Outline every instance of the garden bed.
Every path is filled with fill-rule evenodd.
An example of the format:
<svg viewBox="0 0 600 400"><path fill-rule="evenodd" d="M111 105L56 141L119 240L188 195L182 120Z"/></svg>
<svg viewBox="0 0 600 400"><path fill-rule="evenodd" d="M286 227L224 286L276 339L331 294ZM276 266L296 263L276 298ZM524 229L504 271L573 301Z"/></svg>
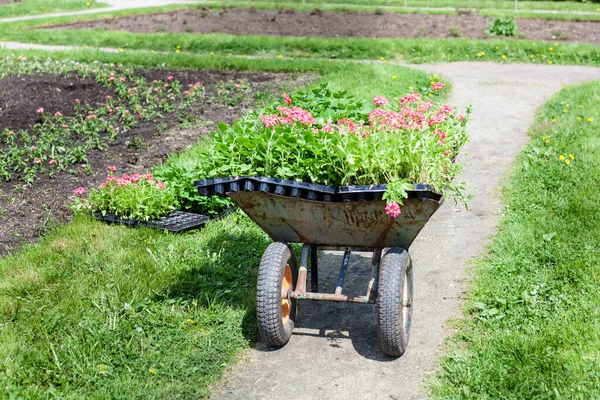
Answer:
<svg viewBox="0 0 600 400"><path fill-rule="evenodd" d="M231 122L253 107L257 94L262 93L269 96L278 93L280 85L293 86L308 82L301 79L295 83L291 74L250 73L178 70L154 70L136 71L137 76L143 76L149 81L153 80L166 81L170 75L184 87L200 81L204 88L204 100L192 105L184 121L174 113L163 113L163 117L150 120L141 120L137 126L126 132L122 132L104 151L92 150L87 153L87 162L71 164L65 171L59 172L53 178L43 173L39 173L32 185L27 185L16 176L9 181L0 180L0 253L4 253L26 240L35 239L45 230L49 222L65 220L70 216L69 199L75 188L96 186L105 179L106 165L116 165L122 173L142 173L165 159L168 154L181 151L208 132L219 122ZM59 111L66 117L71 115L78 99L82 106L89 105L92 109L106 101L106 96L116 96L111 90L89 78L83 78L76 73L66 74L44 73L24 76L10 76L0 80L0 91L2 95L0 102L0 131L23 129L43 119L35 110L43 108L49 116ZM249 91L245 96L218 96L217 91L222 82L237 82L241 79L248 83ZM7 147L6 143L0 143L0 150L5 151Z"/></svg>
<svg viewBox="0 0 600 400"><path fill-rule="evenodd" d="M311 12L286 10L227 9L198 9L132 16L110 19L81 22L53 27L59 29L99 29L146 33L168 32L177 33L226 33L244 35L269 35L292 36L329 37L383 38L445 38L460 37L481 39L486 37L483 31L492 19L474 14L462 15L444 15L344 12L329 12L316 9ZM600 23L585 21L561 21L530 19L517 19L517 26L526 39L552 41L557 40L600 44Z"/></svg>

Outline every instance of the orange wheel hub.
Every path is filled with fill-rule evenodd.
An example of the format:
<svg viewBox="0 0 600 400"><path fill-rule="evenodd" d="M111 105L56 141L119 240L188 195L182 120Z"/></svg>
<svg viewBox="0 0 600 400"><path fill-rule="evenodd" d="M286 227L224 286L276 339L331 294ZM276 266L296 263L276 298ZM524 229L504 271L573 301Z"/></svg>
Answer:
<svg viewBox="0 0 600 400"><path fill-rule="evenodd" d="M292 271L289 265L290 264L286 264L284 271L282 282L282 293L287 293L290 289L292 285ZM282 306L282 316L283 324L286 324L289 319L291 311L291 301L287 296L286 298L282 298L281 302Z"/></svg>

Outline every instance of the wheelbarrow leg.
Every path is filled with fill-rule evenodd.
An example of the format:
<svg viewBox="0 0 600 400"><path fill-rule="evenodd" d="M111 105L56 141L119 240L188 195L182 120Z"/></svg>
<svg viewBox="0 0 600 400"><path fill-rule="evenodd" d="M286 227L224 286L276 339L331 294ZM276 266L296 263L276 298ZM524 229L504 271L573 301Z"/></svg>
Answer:
<svg viewBox="0 0 600 400"><path fill-rule="evenodd" d="M318 250L316 245L311 245L311 256L310 254L311 259L310 263L311 267L311 291L318 294L318 254Z"/></svg>

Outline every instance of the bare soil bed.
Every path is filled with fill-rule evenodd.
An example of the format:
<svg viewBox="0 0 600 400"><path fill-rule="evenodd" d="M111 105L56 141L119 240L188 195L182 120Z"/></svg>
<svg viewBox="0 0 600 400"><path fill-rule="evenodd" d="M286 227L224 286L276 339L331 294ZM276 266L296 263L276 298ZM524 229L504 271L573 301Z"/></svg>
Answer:
<svg viewBox="0 0 600 400"><path fill-rule="evenodd" d="M36 239L54 222L67 220L71 214L68 204L75 188L95 186L104 180L107 165L116 165L121 173L140 173L165 160L168 154L181 151L214 128L219 121L230 123L252 108L258 93L278 95L281 87L294 88L308 83L311 77L279 73L254 73L178 70L148 70L137 72L148 79L166 80L169 75L185 86L200 81L205 89L205 100L191 109L195 122L193 127L183 128L173 115L165 115L162 120L141 122L138 127L119 136L117 142L104 151L94 151L87 154L91 173L85 164L76 165L52 178L40 176L31 187L20 181L0 181L0 254L11 251L24 242ZM52 113L60 111L67 115L79 98L83 104L98 105L112 92L90 79L83 79L75 74L65 76L49 74L40 74L0 79L0 133L5 128L16 129L25 128L40 121L40 116L34 112L39 106ZM221 81L246 79L252 90L245 100L233 106L213 101L216 91L215 86Z"/></svg>
<svg viewBox="0 0 600 400"><path fill-rule="evenodd" d="M159 32L190 33L222 33L239 34L326 37L387 38L451 38L456 36L481 39L486 37L483 31L492 19L473 14L469 15L443 15L345 12L329 12L317 10L306 12L290 10L223 9L216 10L196 9L125 17L76 23L67 25L53 26L62 29L99 29L149 33ZM560 40L600 44L600 22L576 21L559 21L528 19L517 19L517 26L526 39L537 40ZM456 28L454 35L450 34L450 28Z"/></svg>

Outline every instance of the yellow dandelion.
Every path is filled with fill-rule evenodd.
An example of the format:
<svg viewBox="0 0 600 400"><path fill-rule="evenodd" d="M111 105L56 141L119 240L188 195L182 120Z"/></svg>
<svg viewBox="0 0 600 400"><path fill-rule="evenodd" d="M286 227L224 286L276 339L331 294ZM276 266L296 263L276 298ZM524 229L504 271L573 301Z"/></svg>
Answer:
<svg viewBox="0 0 600 400"><path fill-rule="evenodd" d="M277 58L281 59L283 57L280 53L277 57Z"/></svg>
<svg viewBox="0 0 600 400"><path fill-rule="evenodd" d="M409 91L410 90L413 90L413 86L408 86Z"/></svg>
<svg viewBox="0 0 600 400"><path fill-rule="evenodd" d="M580 121L583 119L581 117L577 117L577 120Z"/></svg>
<svg viewBox="0 0 600 400"><path fill-rule="evenodd" d="M531 53L530 58L533 59L534 57L533 53L532 55Z"/></svg>
<svg viewBox="0 0 600 400"><path fill-rule="evenodd" d="M506 55L502 55L501 57L503 61L504 60L506 59Z"/></svg>
<svg viewBox="0 0 600 400"><path fill-rule="evenodd" d="M568 107L570 107L570 104L567 103L565 106Z"/></svg>
<svg viewBox="0 0 600 400"><path fill-rule="evenodd" d="M562 162L563 161L565 160L565 156L564 155L560 155L559 158Z"/></svg>
<svg viewBox="0 0 600 400"><path fill-rule="evenodd" d="M397 79L397 77L398 76L394 75L393 74L392 79Z"/></svg>
<svg viewBox="0 0 600 400"><path fill-rule="evenodd" d="M153 375L157 375L157 371L155 369L151 368L147 371Z"/></svg>
<svg viewBox="0 0 600 400"><path fill-rule="evenodd" d="M550 140L549 139L544 142L549 143L550 143Z"/></svg>
<svg viewBox="0 0 600 400"><path fill-rule="evenodd" d="M180 50L178 49L177 48L175 52L177 53L180 53Z"/></svg>
<svg viewBox="0 0 600 400"><path fill-rule="evenodd" d="M180 48L179 44L178 46L176 46L177 49L181 49Z"/></svg>
<svg viewBox="0 0 600 400"><path fill-rule="evenodd" d="M497 46L496 45L495 50L498 50L499 48L499 46Z"/></svg>
<svg viewBox="0 0 600 400"><path fill-rule="evenodd" d="M124 49L120 47L119 50L119 52L123 52L124 50Z"/></svg>
<svg viewBox="0 0 600 400"><path fill-rule="evenodd" d="M572 154L569 154L569 158L572 160L576 159L574 158L576 157Z"/></svg>
<svg viewBox="0 0 600 400"><path fill-rule="evenodd" d="M568 165L570 165L571 162L568 158L566 161L565 159L565 164Z"/></svg>
<svg viewBox="0 0 600 400"><path fill-rule="evenodd" d="M553 48L551 47L548 48L549 51L553 51Z"/></svg>
<svg viewBox="0 0 600 400"><path fill-rule="evenodd" d="M583 105L579 105L579 108L583 109L585 107Z"/></svg>
<svg viewBox="0 0 600 400"><path fill-rule="evenodd" d="M185 322L185 324L190 325L194 324L196 322L192 319L186 319Z"/></svg>
<svg viewBox="0 0 600 400"><path fill-rule="evenodd" d="M232 56L232 53L229 53L228 56Z"/></svg>
<svg viewBox="0 0 600 400"><path fill-rule="evenodd" d="M380 60L383 61L385 60L384 57L380 57Z"/></svg>
<svg viewBox="0 0 600 400"><path fill-rule="evenodd" d="M154 50L150 50L150 53L154 53L155 51Z"/></svg>
<svg viewBox="0 0 600 400"><path fill-rule="evenodd" d="M552 120L552 122L556 122L556 118L553 117Z"/></svg>
<svg viewBox="0 0 600 400"><path fill-rule="evenodd" d="M213 52L209 53L214 56L216 54Z"/></svg>
<svg viewBox="0 0 600 400"><path fill-rule="evenodd" d="M87 1L89 2L86 2L86 6L89 7L91 6L91 2Z"/></svg>
<svg viewBox="0 0 600 400"><path fill-rule="evenodd" d="M434 74L433 77L434 79L438 79L439 78L438 74Z"/></svg>
<svg viewBox="0 0 600 400"><path fill-rule="evenodd" d="M554 63L552 61L548 61L548 64L551 65Z"/></svg>
<svg viewBox="0 0 600 400"><path fill-rule="evenodd" d="M591 123L592 121L593 123L593 117L592 119L591 117L586 120Z"/></svg>
<svg viewBox="0 0 600 400"><path fill-rule="evenodd" d="M565 109L564 108L563 113L568 113L568 111L569 110Z"/></svg>

